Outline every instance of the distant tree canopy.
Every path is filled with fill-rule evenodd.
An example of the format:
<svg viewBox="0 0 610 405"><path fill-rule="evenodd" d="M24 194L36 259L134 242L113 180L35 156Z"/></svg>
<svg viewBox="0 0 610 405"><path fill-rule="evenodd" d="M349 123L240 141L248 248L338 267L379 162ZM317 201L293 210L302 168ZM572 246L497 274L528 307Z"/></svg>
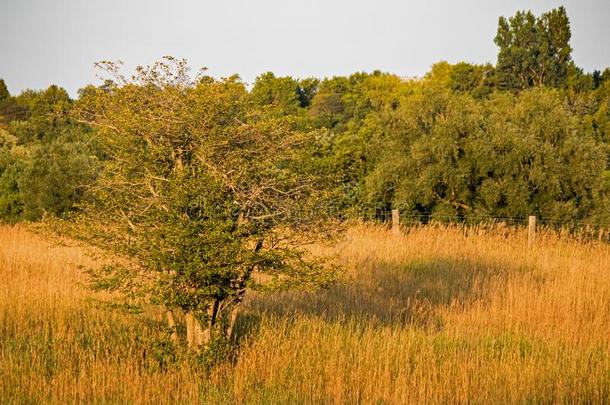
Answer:
<svg viewBox="0 0 610 405"><path fill-rule="evenodd" d="M297 80L290 77L277 77L271 72L267 72L257 77L251 92L252 99L258 106L271 106L275 109L285 114L296 114L300 108L305 108L309 106L316 93L319 82L318 79L312 78Z"/></svg>
<svg viewBox="0 0 610 405"><path fill-rule="evenodd" d="M607 167L607 146L596 141L594 134L574 121L559 92L542 88L526 91L516 97L506 94L498 94L479 104L470 95L456 95L441 89L430 88L424 90L398 110L394 119L402 123L399 128L399 136L384 137L373 169L364 179L366 197L370 204L397 207L408 213L429 215L440 220L456 220L461 217L475 220L488 217L524 217L531 213L548 218L583 219L602 207L595 206L608 191L601 180Z"/></svg>
<svg viewBox="0 0 610 405"><path fill-rule="evenodd" d="M495 85L495 70L490 64L482 65L475 65L463 62L460 62L453 66L449 77L449 88L455 92L466 93L471 94L474 98L479 98L487 96L492 92Z"/></svg>
<svg viewBox="0 0 610 405"><path fill-rule="evenodd" d="M10 94L6 85L5 81L2 79L0 79L0 103L10 97Z"/></svg>
<svg viewBox="0 0 610 405"><path fill-rule="evenodd" d="M6 98L3 105L6 107L0 111L5 127L4 131L0 126L0 197L0 216L4 221L35 220L46 214L61 216L73 210L83 194L85 185L92 182L97 171L98 163L95 148L90 139L90 127L74 122L67 115L73 104L66 91L56 86L51 86L43 91L26 91L15 97Z"/></svg>
<svg viewBox="0 0 610 405"><path fill-rule="evenodd" d="M563 6L543 14L537 18L530 12L518 12L508 19L500 16L497 34L494 41L499 48L497 67L498 84L501 89L514 90L520 90L535 86L563 87L567 82L568 70L570 65L572 48L569 43L571 36L570 26L566 11Z"/></svg>
<svg viewBox="0 0 610 405"><path fill-rule="evenodd" d="M7 125L11 118L10 113L12 105L14 100L11 96L5 83L3 79L0 79L0 128L1 128Z"/></svg>
<svg viewBox="0 0 610 405"><path fill-rule="evenodd" d="M256 111L261 121L287 124L286 134L297 132L318 137L300 163L301 167L324 178L337 178L334 194L334 210L347 217L357 211L399 207L412 213L458 218L488 215L520 217L530 213L567 219L609 218L610 67L586 74L571 59L570 26L564 7L536 16L527 10L499 20L496 38L498 56L496 65L438 62L422 79L410 80L378 71L324 79L280 77L269 71L257 77L251 90L240 89L239 103L227 100L227 108L248 103L247 111ZM98 86L87 86L79 91L79 100L71 100L66 91L54 85L43 91L27 90L18 95L10 95L3 80L0 84L0 214L3 221L34 220L46 214L65 216L80 210L87 187L93 183L110 154L96 142L100 129L83 117L71 113L84 102L117 91L118 82L107 80ZM218 84L214 78L201 76L199 86ZM230 79L238 87L243 86L236 75Z"/></svg>

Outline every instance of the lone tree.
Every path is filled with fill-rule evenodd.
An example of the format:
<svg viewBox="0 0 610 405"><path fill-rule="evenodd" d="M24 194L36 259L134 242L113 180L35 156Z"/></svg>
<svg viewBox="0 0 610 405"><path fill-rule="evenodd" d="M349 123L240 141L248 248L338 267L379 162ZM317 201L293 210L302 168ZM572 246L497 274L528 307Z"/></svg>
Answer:
<svg viewBox="0 0 610 405"><path fill-rule="evenodd" d="M535 86L561 87L566 84L571 58L572 49L569 43L571 36L569 21L564 7L559 7L541 15L538 19L529 11L525 12L521 11L508 19L500 16L497 34L494 40L499 49L496 71L500 88L514 90L520 90Z"/></svg>
<svg viewBox="0 0 610 405"><path fill-rule="evenodd" d="M186 62L168 57L148 67L139 67L130 79L120 74L120 65L105 62L98 65L113 77L103 87L87 89L74 110L75 118L93 126L107 160L99 180L89 191L91 201L83 207L75 229L84 229L88 240L124 259L93 274L96 287L121 291L131 303L151 303L165 306L171 337L177 341L174 310L184 310L188 345L198 349L208 344L215 335L231 337L240 305L247 290L264 284L264 288L315 287L331 282L336 272L322 261L308 257L303 245L320 238L328 228L319 214L328 200L329 180L316 175L309 159L318 141L318 132L297 132L289 119L275 117L258 109L238 76L217 80L206 76L190 77Z"/></svg>

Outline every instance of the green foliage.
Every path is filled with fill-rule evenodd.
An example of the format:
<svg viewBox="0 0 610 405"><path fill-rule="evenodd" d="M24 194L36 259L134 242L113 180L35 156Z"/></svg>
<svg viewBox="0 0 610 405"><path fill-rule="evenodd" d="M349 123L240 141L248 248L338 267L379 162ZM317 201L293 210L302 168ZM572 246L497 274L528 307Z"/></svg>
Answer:
<svg viewBox="0 0 610 405"><path fill-rule="evenodd" d="M11 96L5 83L3 79L0 79L0 128L4 127L10 120L12 109L13 111L14 100Z"/></svg>
<svg viewBox="0 0 610 405"><path fill-rule="evenodd" d="M315 96L312 100L309 112L314 119L317 126L322 127L341 130L341 126L351 119L353 112L350 107L354 107L351 98L357 92L356 88L362 79L368 75L362 73L358 73L347 77L335 77L331 79L324 79L321 83ZM335 127L339 124L339 128Z"/></svg>
<svg viewBox="0 0 610 405"><path fill-rule="evenodd" d="M98 167L98 162L95 156L90 155L90 150L84 142L66 142L60 138L49 143L32 145L29 149L29 158L25 163L22 174L19 179L18 184L23 205L23 218L29 220L39 219L45 214L59 216L73 209L74 204L81 199L84 191L84 186L94 180Z"/></svg>
<svg viewBox="0 0 610 405"><path fill-rule="evenodd" d="M10 119L0 141L0 187L3 191L0 195L0 219L4 221L33 220L39 219L45 214L60 216L75 209L75 205L83 195L83 187L95 178L98 166L94 145L90 143L89 130L66 117L73 104L66 91L56 86L51 86L46 90L37 92L29 90L10 100L10 113L4 119Z"/></svg>
<svg viewBox="0 0 610 405"><path fill-rule="evenodd" d="M493 91L495 76L495 70L490 64L482 65L474 65L464 62L453 65L449 80L449 86L453 91L458 92L470 93L474 98L479 98L487 96Z"/></svg>
<svg viewBox="0 0 610 405"><path fill-rule="evenodd" d="M6 222L15 222L21 218L23 210L23 203L22 196L19 191L18 182L22 175L24 169L24 165L28 157L26 148L17 146L17 139L4 130L0 129L0 218Z"/></svg>
<svg viewBox="0 0 610 405"><path fill-rule="evenodd" d="M543 89L527 90L518 96L498 94L483 102L477 102L471 96L453 94L443 89L429 88L396 113L403 122L400 136L384 140L386 147L373 171L366 178L368 204L400 207L407 211L446 218L499 216L504 217L524 217L530 213L549 218L582 219L594 212L605 190L600 180L607 165L606 156L607 147L597 141L593 134L572 118L558 91Z"/></svg>
<svg viewBox="0 0 610 405"><path fill-rule="evenodd" d="M314 97L317 93L320 84L320 80L316 78L306 78L299 81L299 86L297 90L299 97L300 105L302 108L306 108L310 106Z"/></svg>
<svg viewBox="0 0 610 405"><path fill-rule="evenodd" d="M104 64L117 85L108 90L88 90L72 113L80 120L90 120L104 155L108 157L96 186L89 189L89 199L80 218L84 238L125 258L127 265L106 268L103 273L94 274L98 279L109 278L112 282L105 285L124 292L130 299L180 308L192 314L212 332L220 325L232 322L228 318L233 308L239 305L246 289L255 284L255 275L265 274L267 285L315 287L332 279L332 272L307 256L300 245L319 238L325 227L321 215L327 202L328 179L309 171L311 157L319 142L318 131L300 131L292 118L268 113L267 99L261 96L277 93L262 91L274 78L268 75L261 79L253 97L238 78L194 80L187 75L186 61L168 58L152 66L139 68L133 81L118 74L116 64ZM289 81L280 80L280 90Z"/></svg>
<svg viewBox="0 0 610 405"><path fill-rule="evenodd" d="M259 106L270 106L273 110L286 115L297 114L301 108L305 108L309 106L317 92L320 81L315 78L308 78L300 80L293 79L292 77L277 77L271 72L266 72L256 78L251 94L253 101Z"/></svg>
<svg viewBox="0 0 610 405"><path fill-rule="evenodd" d="M336 208L344 213L362 204L361 181L369 170L374 159L369 158L371 142L378 138L383 124L387 118L392 116L390 112L397 108L403 94L409 93L413 91L410 85L402 82L396 75L374 72L370 74L359 73L346 78L339 77L323 80L308 112L313 124L326 130L324 148L319 152L324 163L321 170L339 177L340 183L336 190Z"/></svg>
<svg viewBox="0 0 610 405"><path fill-rule="evenodd" d="M0 103L9 98L10 96L8 89L4 80L0 78Z"/></svg>
<svg viewBox="0 0 610 405"><path fill-rule="evenodd" d="M500 88L511 90L520 90L535 86L544 85L554 87L562 87L566 85L572 49L569 43L571 36L569 21L564 7L560 7L543 14L537 18L529 11L525 12L521 11L508 19L500 16L497 34L494 40L499 49L496 71Z"/></svg>
<svg viewBox="0 0 610 405"><path fill-rule="evenodd" d="M267 72L257 77L251 92L254 102L261 106L270 105L285 114L295 114L301 103L299 92L300 88L297 81L290 77L284 77L276 78L272 72Z"/></svg>

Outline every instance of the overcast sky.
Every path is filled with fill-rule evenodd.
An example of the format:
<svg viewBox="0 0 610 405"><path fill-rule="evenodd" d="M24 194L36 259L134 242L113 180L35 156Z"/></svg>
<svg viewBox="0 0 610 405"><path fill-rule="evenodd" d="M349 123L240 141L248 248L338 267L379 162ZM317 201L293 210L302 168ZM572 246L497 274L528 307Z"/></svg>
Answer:
<svg viewBox="0 0 610 405"><path fill-rule="evenodd" d="M383 70L405 76L421 76L437 61L495 62L497 50L493 42L499 15L512 16L517 10L531 9L536 15L561 5L566 7L571 22L573 57L576 63L587 71L610 67L610 0L519 1L497 0L422 0L418 1L396 0L171 0L0 0L0 78L4 78L12 94L27 88L40 89L52 84L62 85L74 96L77 89L89 83L97 83L93 63L102 60L122 60L129 66L150 63L165 55L187 58L194 68L207 67L213 76L226 76L237 73L250 84L258 74L267 71L298 77L343 75L359 71Z"/></svg>

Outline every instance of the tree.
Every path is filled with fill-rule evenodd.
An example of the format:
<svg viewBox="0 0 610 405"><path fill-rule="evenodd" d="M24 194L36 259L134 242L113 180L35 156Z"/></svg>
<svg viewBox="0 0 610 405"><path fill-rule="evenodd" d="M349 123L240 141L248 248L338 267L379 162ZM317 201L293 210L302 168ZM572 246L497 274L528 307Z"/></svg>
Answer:
<svg viewBox="0 0 610 405"><path fill-rule="evenodd" d="M83 194L84 186L94 180L98 166L98 160L95 149L91 141L88 128L66 117L72 106L72 101L65 90L51 85L48 89L41 91L27 90L15 97L10 97L10 118L1 148L0 181L3 195L0 210L0 220L11 222L22 220L38 220L46 214L61 216L75 210L75 206Z"/></svg>
<svg viewBox="0 0 610 405"><path fill-rule="evenodd" d="M40 91L26 90L14 98L14 106L12 116L12 122L10 130L18 138L20 143L25 144L40 141L49 141L61 136L71 125L70 121L67 117L68 113L72 106L72 102L66 90L55 85L51 85L47 89Z"/></svg>
<svg viewBox="0 0 610 405"><path fill-rule="evenodd" d="M347 123L355 117L360 119L365 115L368 110L368 106L362 103L363 99L360 96L362 88L360 86L370 75L366 73L356 73L346 77L336 77L324 79L320 84L314 97L311 102L309 113L314 119L318 127L323 127L339 131L345 130ZM372 74L377 75L381 74L379 71Z"/></svg>
<svg viewBox="0 0 610 405"><path fill-rule="evenodd" d="M395 113L394 125L398 130L384 139L385 145L378 158L378 163L366 178L365 187L366 197L370 205L385 207L391 206L415 214L433 215L445 220L454 219L471 211L477 181L473 166L477 158L469 151L469 140L480 132L480 110L471 96L451 93L446 87L434 85L422 88L422 92L409 97Z"/></svg>
<svg viewBox="0 0 610 405"><path fill-rule="evenodd" d="M299 80L298 83L299 85L297 90L299 97L300 107L305 108L309 107L319 88L320 80L312 77Z"/></svg>
<svg viewBox="0 0 610 405"><path fill-rule="evenodd" d="M564 101L561 92L553 89L536 88L523 92L515 98L500 94L486 105L486 138L476 141L477 148L485 159L481 158L479 164L479 174L486 177L479 190L480 200L479 205L484 212L492 212L496 215L521 217L533 213L543 217L570 220L586 218L594 212L602 191L602 174L607 164L604 145L595 139L595 134L584 127L571 113Z"/></svg>
<svg viewBox="0 0 610 405"><path fill-rule="evenodd" d="M297 110L301 105L303 96L298 81L290 77L277 77L271 72L267 72L257 77L251 92L255 103L261 106L272 106L284 114L295 114Z"/></svg>
<svg viewBox="0 0 610 405"><path fill-rule="evenodd" d="M126 259L93 275L97 286L122 291L130 303L149 302L165 306L172 338L177 340L173 311L180 309L186 313L187 344L196 348L204 347L216 336L231 337L240 304L247 290L264 284L264 288L313 287L330 282L335 274L321 262L306 255L302 245L318 238L326 229L322 209L325 203L327 180L307 171L311 151L319 140L316 132L301 132L291 127L291 120L260 112L237 77L220 80L190 78L186 61L167 58L149 67L139 67L132 81L120 75L117 64L105 63L100 65L112 75L116 84L108 90L88 91L74 112L76 118L93 126L108 159L96 186L89 190L90 202L76 223L84 225L84 238Z"/></svg>
<svg viewBox="0 0 610 405"><path fill-rule="evenodd" d="M11 119L11 112L14 100L11 96L5 83L3 79L0 79L0 126L6 125Z"/></svg>
<svg viewBox="0 0 610 405"><path fill-rule="evenodd" d="M76 141L68 141L64 138L60 138L48 143L38 143L31 145L28 149L28 159L22 161L22 172L17 183L23 205L22 219L29 220L37 220L47 214L59 217L75 209L75 205L81 200L86 186L93 182L100 166L97 157L93 155L90 147L84 139Z"/></svg>
<svg viewBox="0 0 610 405"><path fill-rule="evenodd" d="M572 49L569 43L571 36L569 21L564 7L559 7L548 12L537 18L530 12L519 11L512 17L508 19L500 17L496 36L494 41L499 48L496 70L498 77L499 86L503 89L514 90L520 90L535 86L542 86L561 87L566 84Z"/></svg>
<svg viewBox="0 0 610 405"><path fill-rule="evenodd" d="M10 94L6 85L5 81L2 79L0 79L0 103L10 97Z"/></svg>
<svg viewBox="0 0 610 405"><path fill-rule="evenodd" d="M476 98L486 97L492 92L494 84L494 77L495 73L494 69L490 64L482 65L477 65L461 62L452 66L452 70L450 74L449 85L452 90L458 92L464 92L469 93Z"/></svg>
<svg viewBox="0 0 610 405"><path fill-rule="evenodd" d="M480 102L465 94L453 94L440 87L430 87L412 97L395 111L396 118L393 125L397 130L384 138L385 148L378 153L378 160L365 179L365 195L369 204L384 207L393 206L416 215L427 215L445 220L469 219L475 221L491 216L523 218L530 214L566 220L583 219L603 210L605 189L603 175L607 164L606 155L607 147L599 142L593 129L576 120L557 90L538 88L525 91L516 96L509 93L498 93Z"/></svg>
<svg viewBox="0 0 610 405"><path fill-rule="evenodd" d="M5 222L15 222L22 218L23 208L23 201L18 184L20 178L22 177L23 167L28 158L28 154L26 149L17 145L17 139L6 131L0 129L0 221Z"/></svg>

